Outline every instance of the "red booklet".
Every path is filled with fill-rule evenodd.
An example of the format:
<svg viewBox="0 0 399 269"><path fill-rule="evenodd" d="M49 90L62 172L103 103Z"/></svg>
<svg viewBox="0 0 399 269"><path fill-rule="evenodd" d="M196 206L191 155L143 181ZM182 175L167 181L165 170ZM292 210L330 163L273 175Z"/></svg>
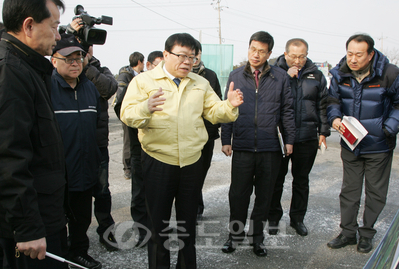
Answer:
<svg viewBox="0 0 399 269"><path fill-rule="evenodd" d="M348 141L352 146L358 139L343 123L341 124L345 127L345 131L342 134Z"/></svg>

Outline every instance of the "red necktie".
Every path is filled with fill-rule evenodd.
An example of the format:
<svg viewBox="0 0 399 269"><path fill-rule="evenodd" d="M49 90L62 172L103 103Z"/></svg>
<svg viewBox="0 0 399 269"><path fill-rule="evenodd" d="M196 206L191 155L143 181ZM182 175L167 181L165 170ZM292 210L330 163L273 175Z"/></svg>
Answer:
<svg viewBox="0 0 399 269"><path fill-rule="evenodd" d="M255 76L256 86L257 88L259 84L259 77L260 71L259 70L255 70L254 72Z"/></svg>

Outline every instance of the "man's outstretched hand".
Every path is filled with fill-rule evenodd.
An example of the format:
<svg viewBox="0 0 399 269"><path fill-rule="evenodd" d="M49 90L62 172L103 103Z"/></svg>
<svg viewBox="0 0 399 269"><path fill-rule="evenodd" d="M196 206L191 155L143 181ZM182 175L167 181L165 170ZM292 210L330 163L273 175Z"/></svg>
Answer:
<svg viewBox="0 0 399 269"><path fill-rule="evenodd" d="M231 82L229 86L228 97L227 95L228 99L233 106L236 107L240 106L244 101L243 100L243 93L238 89L234 90L234 82Z"/></svg>

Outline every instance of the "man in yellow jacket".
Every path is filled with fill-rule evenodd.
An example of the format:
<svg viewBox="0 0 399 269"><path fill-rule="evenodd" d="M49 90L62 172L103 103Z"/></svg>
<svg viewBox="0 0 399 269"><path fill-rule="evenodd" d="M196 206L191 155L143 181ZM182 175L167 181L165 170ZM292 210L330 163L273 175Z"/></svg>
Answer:
<svg viewBox="0 0 399 269"><path fill-rule="evenodd" d="M238 89L234 91L234 84L230 85L227 100L221 101L212 89L207 80L196 74L190 72L195 61L198 50L195 39L189 34L184 33L171 35L165 42L164 61L151 71L144 72L133 79L129 85L122 104L121 113L121 120L130 127L139 128L138 136L142 146L142 162L146 201L149 216L149 227L152 233L148 246L149 268L170 268L169 233L168 229L173 201L175 201L176 215L179 249L178 259L176 268L196 268L195 233L198 196L202 178L202 164L201 151L207 140L208 136L202 117L214 124L235 121L238 116L238 106L243 103L242 92Z"/></svg>

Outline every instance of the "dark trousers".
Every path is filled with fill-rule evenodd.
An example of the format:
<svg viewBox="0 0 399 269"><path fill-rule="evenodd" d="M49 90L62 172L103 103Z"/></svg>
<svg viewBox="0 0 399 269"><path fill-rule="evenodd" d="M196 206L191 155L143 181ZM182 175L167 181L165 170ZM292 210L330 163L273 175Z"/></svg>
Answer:
<svg viewBox="0 0 399 269"><path fill-rule="evenodd" d="M203 199L202 190L207 173L211 165L212 158L213 156L214 145L214 141L215 140L211 139L204 145L202 152L203 164L203 178L199 195L199 201L197 214L203 214L204 208L204 203Z"/></svg>
<svg viewBox="0 0 399 269"><path fill-rule="evenodd" d="M99 171L98 181L94 188L93 193L94 199L94 213L96 218L99 225L97 229L97 234L101 235L111 226L115 223L111 215L111 209L112 205L111 194L109 188L109 154L108 149L109 148L105 147L100 149L102 155L101 160Z"/></svg>
<svg viewBox="0 0 399 269"><path fill-rule="evenodd" d="M343 182L340 195L341 224L342 234L349 237L354 237L359 230L359 235L368 238L373 238L376 232L374 225L378 217L385 205L389 182L392 162L393 151L385 153L369 154L364 154L357 157L349 150L341 148L341 157L343 164ZM363 184L363 178L365 182L365 204L363 218L363 226L359 228L357 220Z"/></svg>
<svg viewBox="0 0 399 269"><path fill-rule="evenodd" d="M273 196L269 213L268 220L273 221L279 221L284 213L281 204L281 199L284 185L285 177L288 171L289 160L291 160L291 172L293 177L292 186L292 196L290 209L290 213L289 213L291 221L296 222L303 222L307 210L309 194L309 174L313 166L316 156L318 148L318 139L298 143L294 143L293 154L282 159L277 179L275 184Z"/></svg>
<svg viewBox="0 0 399 269"><path fill-rule="evenodd" d="M92 198L93 188L91 188L82 192L77 192L69 191L69 200L70 210L72 211L71 218L68 223L70 244L69 255L71 257L87 254L89 247L89 239L87 235L87 231L89 227L91 222L92 212Z"/></svg>
<svg viewBox="0 0 399 269"><path fill-rule="evenodd" d="M67 269L68 267L66 263L62 263L56 260L47 257L43 260L33 259L21 253L19 258L15 258L15 250L16 244L13 239L5 238L0 238L0 248L3 252L2 254L4 259L2 264L0 264L0 268L9 269L51 269L58 268ZM47 247L46 251L61 257L66 257L67 251L67 231L65 226L60 232L50 235L46 236L46 241Z"/></svg>
<svg viewBox="0 0 399 269"><path fill-rule="evenodd" d="M131 154L131 192L131 215L134 222L133 228L144 226L147 227L147 211L145 201L145 188L144 184L142 167L141 158L141 148L140 144L132 147ZM146 229L138 228L140 235L145 236L146 234Z"/></svg>
<svg viewBox="0 0 399 269"><path fill-rule="evenodd" d="M170 165L160 162L143 152L142 158L143 168L143 175L145 179L146 199L147 210L149 218L149 228L152 233L151 238L148 243L149 269L170 268L170 253L169 226L173 201L175 201L175 205L177 226L177 234L179 246L178 257L176 268L196 268L196 251L195 247L196 227L196 216L198 205L198 197L202 179L202 158L192 165L182 167Z"/></svg>
<svg viewBox="0 0 399 269"><path fill-rule="evenodd" d="M245 237L245 233L244 228L246 223L251 194L255 187L255 201L250 220L249 230L247 235L250 243L262 243L264 238L263 231L267 218L275 182L278 174L278 170L281 160L281 152L262 152L258 153L241 151L233 151L232 164L232 170L231 183L229 193L230 215L230 238L237 241L242 241Z"/></svg>
<svg viewBox="0 0 399 269"><path fill-rule="evenodd" d="M130 151L130 145L129 130L128 132L129 127L126 124L122 123L123 135L123 149L122 156L123 170L131 171L129 170L131 169L130 160L131 156Z"/></svg>

